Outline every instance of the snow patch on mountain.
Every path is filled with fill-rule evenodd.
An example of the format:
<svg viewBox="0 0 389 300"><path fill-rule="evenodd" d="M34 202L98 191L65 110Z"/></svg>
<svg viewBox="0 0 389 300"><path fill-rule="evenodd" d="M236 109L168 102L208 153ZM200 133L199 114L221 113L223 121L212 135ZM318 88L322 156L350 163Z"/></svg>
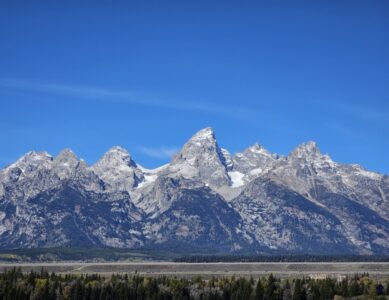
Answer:
<svg viewBox="0 0 389 300"><path fill-rule="evenodd" d="M243 179L245 175L245 174L242 173L237 171L231 171L227 173L231 179L231 187L234 188L243 186L245 183Z"/></svg>

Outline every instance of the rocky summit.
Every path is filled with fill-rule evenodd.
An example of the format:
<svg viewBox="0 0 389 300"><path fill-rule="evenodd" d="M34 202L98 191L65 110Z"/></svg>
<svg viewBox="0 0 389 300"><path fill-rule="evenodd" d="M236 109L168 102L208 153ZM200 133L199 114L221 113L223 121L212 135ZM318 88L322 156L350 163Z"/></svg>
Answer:
<svg viewBox="0 0 389 300"><path fill-rule="evenodd" d="M358 165L346 165L335 162L327 155L321 153L316 143L310 142L300 145L287 156L282 156L271 153L257 143L240 153L232 154L220 147L211 128L205 128L194 135L173 158L169 164L156 169L147 169L136 163L127 150L117 146L112 148L94 165L89 166L68 149L63 150L56 158L45 152L30 152L0 171L0 249L7 249L64 246L69 247L83 246L160 249L174 251L178 249L189 252L204 251L229 253L338 254L389 254L389 176L368 171Z"/></svg>

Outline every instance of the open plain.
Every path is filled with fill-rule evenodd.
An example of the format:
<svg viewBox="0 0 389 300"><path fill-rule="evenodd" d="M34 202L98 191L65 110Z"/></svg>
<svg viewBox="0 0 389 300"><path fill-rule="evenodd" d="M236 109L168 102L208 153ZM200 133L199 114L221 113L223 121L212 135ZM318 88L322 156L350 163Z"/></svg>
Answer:
<svg viewBox="0 0 389 300"><path fill-rule="evenodd" d="M376 263L355 262L335 263L331 262L319 263L214 263L185 263L163 262L125 262L93 263L71 262L59 262L55 263L4 263L0 264L0 271L13 268L20 268L24 272L28 272L32 270L39 271L43 268L49 272L81 274L99 274L103 276L108 276L114 273L140 274L150 276L163 276L185 278L192 278L198 276L205 278L218 277L240 276L247 277L258 277L265 276L271 273L280 277L297 277L308 276L316 278L333 277L339 278L356 274L369 273L370 277L380 278L389 277L389 263L382 262Z"/></svg>

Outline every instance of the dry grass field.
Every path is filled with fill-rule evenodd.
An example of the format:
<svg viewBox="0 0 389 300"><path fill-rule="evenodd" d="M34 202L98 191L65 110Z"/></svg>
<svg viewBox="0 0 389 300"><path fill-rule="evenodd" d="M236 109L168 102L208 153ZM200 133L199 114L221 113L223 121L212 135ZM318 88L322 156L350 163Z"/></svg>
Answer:
<svg viewBox="0 0 389 300"><path fill-rule="evenodd" d="M319 278L328 277L342 277L348 275L367 273L372 277L380 278L389 277L389 263L332 263L334 262L324 263L184 263L162 262L136 262L92 263L60 262L56 263L4 263L0 264L0 271L15 267L20 268L25 272L32 270L38 271L43 268L49 272L82 274L89 273L95 273L103 275L109 275L113 273L127 273L132 274L136 273L151 276L169 276L190 278L200 276L204 278L232 276L257 277L266 275L272 273L280 277L285 277L294 276L298 277L307 276Z"/></svg>

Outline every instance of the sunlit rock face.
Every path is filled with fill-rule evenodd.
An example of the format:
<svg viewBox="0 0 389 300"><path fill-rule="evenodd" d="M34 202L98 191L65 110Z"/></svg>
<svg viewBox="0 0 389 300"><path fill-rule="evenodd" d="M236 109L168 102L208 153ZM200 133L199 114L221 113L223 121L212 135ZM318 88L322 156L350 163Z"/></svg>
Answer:
<svg viewBox="0 0 389 300"><path fill-rule="evenodd" d="M144 179L144 175L142 171L132 159L130 155L127 150L118 146L113 147L107 152L104 155L92 168L95 173L106 183L108 188L115 191L131 191L135 187L139 185Z"/></svg>
<svg viewBox="0 0 389 300"><path fill-rule="evenodd" d="M214 132L211 128L206 128L196 133L183 147L181 151L174 157L169 167L169 172L188 178L199 178L206 184L216 187L225 186L230 184L230 179L227 173L226 160L216 140Z"/></svg>

